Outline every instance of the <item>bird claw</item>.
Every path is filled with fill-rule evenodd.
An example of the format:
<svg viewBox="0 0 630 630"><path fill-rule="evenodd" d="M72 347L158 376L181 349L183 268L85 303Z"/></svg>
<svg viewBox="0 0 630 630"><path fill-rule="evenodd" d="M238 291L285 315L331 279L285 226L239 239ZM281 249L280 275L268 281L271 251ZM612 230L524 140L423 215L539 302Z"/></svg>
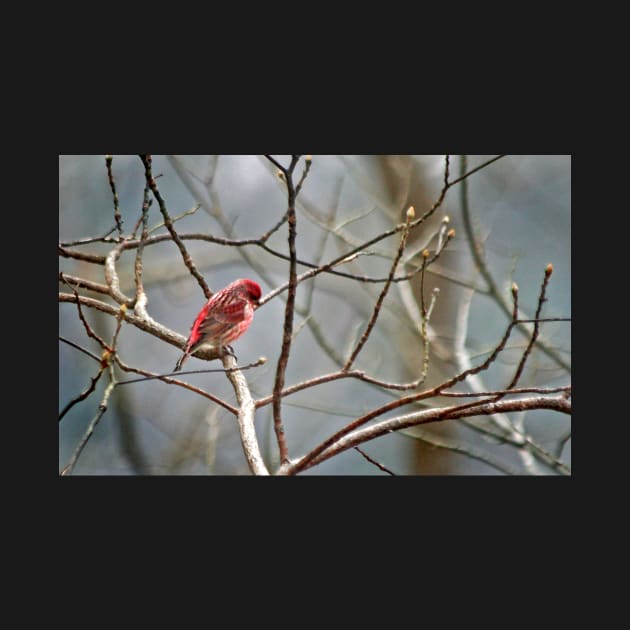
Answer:
<svg viewBox="0 0 630 630"><path fill-rule="evenodd" d="M223 348L225 353L231 356L237 361L237 358L232 347L233 346L227 345L225 346L223 346Z"/></svg>

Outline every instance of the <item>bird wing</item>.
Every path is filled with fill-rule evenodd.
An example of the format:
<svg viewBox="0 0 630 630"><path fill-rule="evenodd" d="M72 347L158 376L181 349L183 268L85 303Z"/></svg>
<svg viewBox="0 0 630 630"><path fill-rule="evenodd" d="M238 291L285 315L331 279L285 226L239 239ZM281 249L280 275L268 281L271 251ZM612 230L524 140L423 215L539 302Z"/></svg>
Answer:
<svg viewBox="0 0 630 630"><path fill-rule="evenodd" d="M196 329L198 334L215 338L221 338L234 326L240 323L244 317L244 312L248 305L248 301L240 296L232 296L220 304L209 303L207 312L200 320Z"/></svg>

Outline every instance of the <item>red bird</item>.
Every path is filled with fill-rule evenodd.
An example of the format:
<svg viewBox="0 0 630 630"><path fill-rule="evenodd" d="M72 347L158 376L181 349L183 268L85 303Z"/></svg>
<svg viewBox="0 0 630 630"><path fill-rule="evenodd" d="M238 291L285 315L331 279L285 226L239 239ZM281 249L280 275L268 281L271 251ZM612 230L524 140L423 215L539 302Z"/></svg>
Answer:
<svg viewBox="0 0 630 630"><path fill-rule="evenodd" d="M211 296L206 305L202 308L194 322L183 354L175 366L174 371L179 371L188 357L196 351L202 344L209 343L215 347L226 347L233 354L229 344L239 338L249 327L253 319L254 310L257 306L262 293L259 284L249 279L238 279Z"/></svg>

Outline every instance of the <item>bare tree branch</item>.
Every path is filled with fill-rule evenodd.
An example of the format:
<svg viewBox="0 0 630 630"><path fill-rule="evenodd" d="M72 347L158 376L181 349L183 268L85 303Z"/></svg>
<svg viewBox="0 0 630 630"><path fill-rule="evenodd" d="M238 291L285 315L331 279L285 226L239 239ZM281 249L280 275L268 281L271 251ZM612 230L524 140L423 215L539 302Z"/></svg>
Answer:
<svg viewBox="0 0 630 630"><path fill-rule="evenodd" d="M122 221L119 206L119 200L112 171L112 165L113 155L106 155L106 164L109 184L113 194L114 210L114 217L119 236L122 237Z"/></svg>
<svg viewBox="0 0 630 630"><path fill-rule="evenodd" d="M253 474L270 474L259 448L254 422L257 410L264 407L278 444L280 467L276 474L296 474L352 448L376 468L392 476L395 472L373 458L360 446L387 433L415 426L414 437L436 447L475 459L508 475L517 471L493 455L501 444L505 452L519 457L526 472L570 475L570 466L561 459L570 431L561 434L550 451L534 439L527 411L545 409L571 414L571 385L543 387L547 364L537 365L537 347L550 356L559 352L553 347L546 351L541 328L542 323L570 321L570 317L541 317L552 266L547 266L534 316L519 314L518 287L512 287L512 304L499 292L472 229L467 186L468 179L505 156L497 156L467 172L465 157L461 158L459 176L451 181L449 155L444 156L443 176L438 193L417 216L411 208L404 222L375 232L368 218L379 203L367 212L361 201L347 214L336 216L345 174L333 188L334 204L325 204L315 187L310 188L316 204L300 196L312 165L312 156L266 157L276 182L287 194L286 210L274 210L255 238L239 239L233 215L223 213L216 181L218 157L212 158L208 169L195 175L179 158L170 160L185 185L201 203L172 219L152 171L152 156L140 155L145 170L142 210L132 231L125 236L110 156L105 156L107 175L113 198L115 227L103 236L59 242L59 256L74 262L67 273L60 268L59 282L70 287L70 293L59 293L59 302L73 303L88 338L95 339L102 351L101 357L64 337L59 339L100 363L90 380L61 410L60 420L78 403L89 399L107 369L109 380L95 414L61 474L71 474L118 386L156 379L203 397L217 428L219 406L237 418L246 464ZM214 394L170 376L127 365L119 358L117 345L132 338L121 334L123 321L181 349L187 340L151 317L147 310L146 282L161 286L157 267L145 276L142 266L157 259L144 254L147 247L171 241L177 245L186 267L208 297L213 295L183 244L192 240L206 242L214 264L232 265L235 256L214 253L228 246L265 282L268 293L259 300L259 307L278 297L284 304L282 335L272 386L255 391L265 371L249 376L258 400L254 400L244 371L262 365L264 359L239 367L235 358L217 348L202 347L195 355L206 360L222 359L223 369L196 370L176 374L225 372L238 402L232 405ZM298 458L290 457L285 432L286 408L295 404L333 416L349 417L322 434L328 436ZM436 220L438 227L425 230L428 219L444 206L448 190L459 184L465 231L475 265L488 288L450 268L450 262L459 260L457 248L437 263L454 234L448 215ZM492 350L471 353L468 346L470 302L473 294L490 296L510 318L501 337L499 331ZM341 297L348 282L361 288L370 302L359 310L365 329L347 332L346 342L339 343L339 323L331 327L325 313L328 299ZM423 350L422 362L406 350L400 352L401 364L390 364L394 378L388 378L389 354L371 357L369 371L353 369L359 354L364 351L377 326L391 326L402 334L392 339L391 357L397 358L395 343L411 341ZM293 340L307 327L313 335L299 342L308 342L320 359L333 366L291 378ZM354 411L283 398L324 385L327 396L348 389L355 404ZM452 421L455 429L470 427L489 444L483 449L421 429L423 424ZM464 290L455 321L444 326L441 321L454 296L447 294L440 300L435 322L430 325L439 289L431 287L432 273L447 279L459 296ZM179 232L174 225L201 207L217 222L224 235ZM111 342L98 337L85 318L84 306L117 318ZM165 469L174 473L187 458L200 456L201 449L190 446L197 433L186 430L185 447L170 459L178 463ZM301 215L316 235L307 242L308 259L297 257L297 223ZM157 201L163 221L149 229L150 195ZM411 194L409 168L395 174L404 178L403 187L392 198ZM286 223L288 248L269 246L279 239L271 239ZM527 336L515 355L511 338L514 327ZM289 261L286 281L278 282L278 260ZM117 380L113 365L141 377ZM131 266L119 264L125 252L136 249ZM356 185L364 193L361 182L353 177L353 189L346 196L354 204ZM387 276L378 275L382 262L367 257L387 259ZM365 391L377 401L367 405L359 400ZM110 244L112 249L101 256L98 243ZM366 178L367 196L379 197ZM493 385L504 370L504 388ZM410 372L415 380L408 382L398 374ZM406 245L412 234L416 237L412 252ZM294 170L305 157L301 176ZM430 375L432 386L419 390ZM296 444L306 440L296 429ZM484 386L485 370L493 384ZM570 369L565 359L554 364ZM93 292L99 300L79 294ZM390 294L394 283L400 295ZM152 234L164 226L167 233ZM316 276L327 273L326 283ZM203 182L206 192L191 177ZM265 458L275 461L272 450ZM299 380L287 387L285 380ZM209 220L197 215L196 222ZM92 245L92 252L80 249Z"/></svg>
<svg viewBox="0 0 630 630"><path fill-rule="evenodd" d="M388 468L382 464L375 460L366 453L359 447L355 445L354 449L358 452L369 462L376 467L390 475L395 476L396 474Z"/></svg>
<svg viewBox="0 0 630 630"><path fill-rule="evenodd" d="M509 315L509 309L500 292L484 260L483 254L481 246L475 238L471 220L468 199L467 183L466 178L474 172L487 165L487 163L461 176L454 183L461 181L462 185L460 188L460 200L465 231L468 240L475 265L487 284L489 293L496 302L505 313ZM570 365L553 349L549 347L548 343L539 338L538 345L544 353L567 371L570 371ZM464 173L467 163L465 154L460 158L460 171ZM529 335L528 331L523 327L519 325L519 330L524 334Z"/></svg>
<svg viewBox="0 0 630 630"><path fill-rule="evenodd" d="M186 344L186 338L181 335L170 330L164 326L152 320L147 320L127 311L124 315L125 321L146 332L181 349ZM110 315L118 316L119 308L89 297L79 296L78 300L82 305L97 309ZM206 346L199 349L195 354L196 357L207 360L211 360L220 358L220 353L218 349L214 348L210 348ZM59 295L59 302L64 302L77 303L77 296L61 293Z"/></svg>
<svg viewBox="0 0 630 630"><path fill-rule="evenodd" d="M115 380L112 378L106 388L97 412L91 421L85 433L81 439L70 460L67 466L61 471L61 475L71 475L78 459L82 452L87 442L92 435L98 423L106 411L107 409L109 398L115 386Z"/></svg>
<svg viewBox="0 0 630 630"><path fill-rule="evenodd" d="M133 379L116 382L119 385L133 383L145 380L156 379L162 380L167 384L172 384L181 387L204 397L219 405L234 415L238 415L238 409L213 394L178 379L159 374L153 374L152 372L126 365L117 355L116 362L120 368L127 372L131 372L144 375L143 379ZM183 372L178 372L177 375L183 375Z"/></svg>
<svg viewBox="0 0 630 630"><path fill-rule="evenodd" d="M90 357L99 363L100 363L102 359L91 352L75 343L68 339L60 335L59 340L71 346Z"/></svg>
<svg viewBox="0 0 630 630"><path fill-rule="evenodd" d="M344 366L344 371L349 370L358 355L367 341L379 315L383 301L389 289L405 247L409 233L410 223L413 219L415 215L415 211L412 206L407 210L405 228L403 229L397 254L392 264L388 278L379 296L375 305L370 319L362 336Z"/></svg>
<svg viewBox="0 0 630 630"><path fill-rule="evenodd" d="M280 393L284 385L286 368L288 362L293 333L293 320L297 282L297 257L295 243L297 230L296 225L297 221L295 209L296 192L292 180L294 170L299 159L299 155L293 155L288 169L282 169L287 187L288 203L288 212L287 217L289 228L289 234L288 238L290 258L288 296L286 301L281 353L278 361L273 391L273 407L274 427L280 453L280 460L282 464L288 463L289 458L281 415L281 397ZM268 158L275 164L274 159Z"/></svg>
<svg viewBox="0 0 630 630"><path fill-rule="evenodd" d="M389 433L412 426L472 416L481 414L486 415L531 409L550 409L564 413L570 414L571 410L570 402L564 397L535 397L515 400L505 400L494 402L480 403L474 407L466 406L462 408L458 406L425 410L385 420L369 427L358 429L336 441L316 457L303 465L301 459L280 471L283 474L293 474L298 471L313 466L350 448Z"/></svg>
<svg viewBox="0 0 630 630"><path fill-rule="evenodd" d="M198 282L204 294L207 300L212 296L212 292L209 288L203 277L198 271L183 243L176 232L165 203L160 193L151 169L152 158L149 154L140 156L145 168L145 174L147 183L158 203L161 212L164 218L165 225L181 253L185 264Z"/></svg>
<svg viewBox="0 0 630 630"><path fill-rule="evenodd" d="M254 475L268 475L269 473L264 463L259 447L254 425L255 405L245 378L240 370L236 369L236 362L232 356L226 353L222 357L223 364L227 371L227 375L235 390L239 407L237 416L243 449L251 471Z"/></svg>
<svg viewBox="0 0 630 630"><path fill-rule="evenodd" d="M59 415L59 423L65 415L73 406L82 401L86 399L90 394L94 392L96 384L102 375L107 365L103 365L94 377L91 377L91 383L86 389L73 399L69 401L62 411Z"/></svg>
<svg viewBox="0 0 630 630"><path fill-rule="evenodd" d="M430 434L426 431L420 431L419 427L414 427L415 431L412 437L430 445L434 447L461 454L471 459L475 459L482 462L495 469L508 475L515 475L519 472L512 467L504 464L495 458L479 449L458 442L444 437L438 437Z"/></svg>

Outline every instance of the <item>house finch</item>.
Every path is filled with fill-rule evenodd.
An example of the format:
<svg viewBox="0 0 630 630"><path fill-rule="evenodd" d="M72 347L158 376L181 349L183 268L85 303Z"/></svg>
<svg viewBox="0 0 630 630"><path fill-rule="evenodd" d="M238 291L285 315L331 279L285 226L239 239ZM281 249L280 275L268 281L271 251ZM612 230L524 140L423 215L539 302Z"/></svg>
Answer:
<svg viewBox="0 0 630 630"><path fill-rule="evenodd" d="M254 310L261 296L261 287L255 282L248 279L238 279L213 295L201 310L194 322L183 354L175 366L174 371L179 371L186 360L192 354L204 343L209 343L216 347L227 347L232 355L232 350L228 344L237 339L246 331L252 322Z"/></svg>

